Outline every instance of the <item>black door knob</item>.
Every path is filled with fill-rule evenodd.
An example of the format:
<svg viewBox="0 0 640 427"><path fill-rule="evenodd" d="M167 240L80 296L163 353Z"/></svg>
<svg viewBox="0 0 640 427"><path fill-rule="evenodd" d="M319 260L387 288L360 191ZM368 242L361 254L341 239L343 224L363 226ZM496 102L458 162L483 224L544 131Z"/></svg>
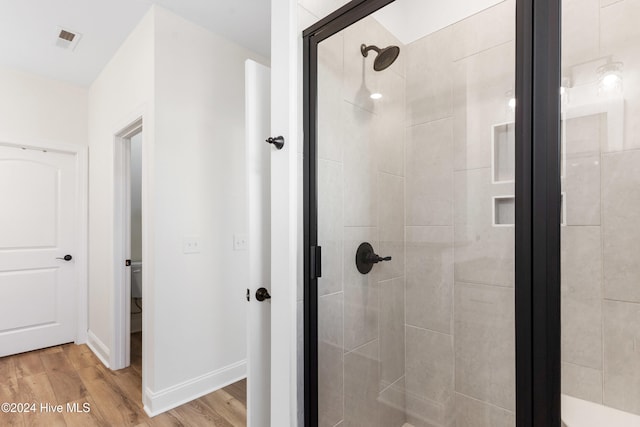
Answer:
<svg viewBox="0 0 640 427"><path fill-rule="evenodd" d="M275 137L270 137L265 141L271 144L272 144L279 150L283 148L285 141L284 137L282 136L279 136Z"/></svg>
<svg viewBox="0 0 640 427"><path fill-rule="evenodd" d="M68 261L72 260L73 256L68 254L63 257L58 257L55 259L61 259L67 261Z"/></svg>
<svg viewBox="0 0 640 427"><path fill-rule="evenodd" d="M261 302L267 299L270 299L271 297L267 289L263 287L260 287L256 292L256 299Z"/></svg>

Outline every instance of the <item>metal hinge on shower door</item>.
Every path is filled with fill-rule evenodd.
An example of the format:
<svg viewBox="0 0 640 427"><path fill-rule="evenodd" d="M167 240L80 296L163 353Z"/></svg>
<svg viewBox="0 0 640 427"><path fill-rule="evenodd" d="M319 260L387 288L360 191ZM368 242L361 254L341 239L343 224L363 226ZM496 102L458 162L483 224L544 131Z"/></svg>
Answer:
<svg viewBox="0 0 640 427"><path fill-rule="evenodd" d="M311 256L310 257L310 266L311 278L314 279L320 278L322 275L321 252L321 246L311 246L310 251Z"/></svg>

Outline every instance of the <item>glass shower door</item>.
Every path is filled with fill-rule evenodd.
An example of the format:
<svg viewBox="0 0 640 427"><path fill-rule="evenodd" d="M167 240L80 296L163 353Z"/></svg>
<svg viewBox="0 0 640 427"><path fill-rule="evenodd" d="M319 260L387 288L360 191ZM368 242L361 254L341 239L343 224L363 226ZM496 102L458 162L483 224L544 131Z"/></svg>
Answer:
<svg viewBox="0 0 640 427"><path fill-rule="evenodd" d="M563 0L562 5L563 17L562 88L563 148L562 152L564 213L562 236L562 416L568 426L601 425L616 427L640 425L640 264L637 257L640 252L640 150L640 129L636 118L640 107L640 30L637 24L640 18L640 3L632 0L612 1Z"/></svg>
<svg viewBox="0 0 640 427"><path fill-rule="evenodd" d="M515 35L515 1L470 2L459 8L444 0L419 3L399 0L318 43L316 166L318 246L322 246L322 277L318 279L318 417L320 426L404 426L510 427L515 425L514 270L514 205L515 151L514 135Z"/></svg>

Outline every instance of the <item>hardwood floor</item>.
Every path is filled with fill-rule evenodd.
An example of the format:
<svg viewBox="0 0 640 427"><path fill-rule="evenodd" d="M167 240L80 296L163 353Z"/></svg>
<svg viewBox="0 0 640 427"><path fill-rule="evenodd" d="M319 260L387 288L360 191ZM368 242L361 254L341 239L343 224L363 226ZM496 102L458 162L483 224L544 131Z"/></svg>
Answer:
<svg viewBox="0 0 640 427"><path fill-rule="evenodd" d="M131 351L131 366L115 372L105 368L86 345L69 344L7 357L0 359L0 402L18 403L35 402L37 406L36 412L22 413L10 413L0 412L0 426L67 426L71 427L112 426L184 426L193 427L216 426L233 427L246 426L246 380L241 381L150 419L143 410L141 399L141 334L132 334ZM90 412L67 412L67 403L76 403L81 410L86 403L90 406ZM62 413L41 411L40 404L63 405Z"/></svg>

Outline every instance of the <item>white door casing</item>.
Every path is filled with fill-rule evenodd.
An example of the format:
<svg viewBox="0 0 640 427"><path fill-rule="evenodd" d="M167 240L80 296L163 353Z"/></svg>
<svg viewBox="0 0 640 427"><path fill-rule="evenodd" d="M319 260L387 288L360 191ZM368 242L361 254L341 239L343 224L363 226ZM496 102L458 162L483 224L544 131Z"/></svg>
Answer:
<svg viewBox="0 0 640 427"><path fill-rule="evenodd" d="M79 305L83 289L78 282L76 255L83 259L78 243L83 221L77 214L81 200L78 182L78 154L47 149L1 144L0 150L0 289L0 357L78 340L79 313L85 313L87 308ZM69 262L62 259L66 254L73 257ZM86 330L86 324L80 327Z"/></svg>
<svg viewBox="0 0 640 427"><path fill-rule="evenodd" d="M263 287L270 289L271 273L271 251L270 157L271 147L265 142L270 126L270 72L268 68L248 59L245 63L246 130L247 192L249 259L249 271L247 323L247 427L268 427L270 422L271 334L271 304L269 300L262 302L256 300L255 293L258 288Z"/></svg>
<svg viewBox="0 0 640 427"><path fill-rule="evenodd" d="M271 348L272 359L271 368L271 427L296 426L298 421L297 334L297 274L298 246L298 165L300 118L298 107L301 83L297 77L301 67L299 52L301 52L300 35L297 27L298 5L296 0L271 0L271 94L271 137L282 136L286 139L282 150L271 149L271 252L273 256L271 262L271 286L272 306L271 327L272 331Z"/></svg>

